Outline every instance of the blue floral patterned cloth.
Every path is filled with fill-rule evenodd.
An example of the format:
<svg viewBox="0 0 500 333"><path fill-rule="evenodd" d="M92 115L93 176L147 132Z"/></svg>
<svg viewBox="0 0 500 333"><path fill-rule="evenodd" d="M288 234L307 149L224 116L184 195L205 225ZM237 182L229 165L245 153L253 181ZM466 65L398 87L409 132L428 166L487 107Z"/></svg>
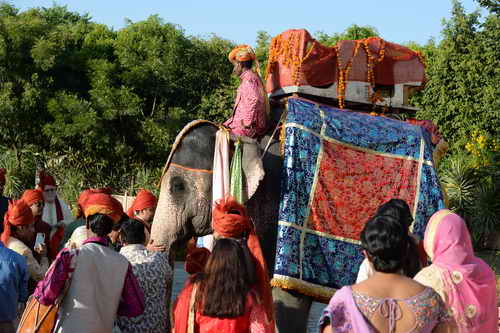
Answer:
<svg viewBox="0 0 500 333"><path fill-rule="evenodd" d="M429 133L421 127L392 119L339 109L291 97L288 101L288 113L285 126L284 159L276 257L273 285L295 290L322 299L330 297L334 290L354 283L363 257L360 245L359 234L364 224L380 204L394 197L405 198L414 215L413 232L422 238L428 220L435 211L444 208L444 200L432 159L432 145Z"/></svg>

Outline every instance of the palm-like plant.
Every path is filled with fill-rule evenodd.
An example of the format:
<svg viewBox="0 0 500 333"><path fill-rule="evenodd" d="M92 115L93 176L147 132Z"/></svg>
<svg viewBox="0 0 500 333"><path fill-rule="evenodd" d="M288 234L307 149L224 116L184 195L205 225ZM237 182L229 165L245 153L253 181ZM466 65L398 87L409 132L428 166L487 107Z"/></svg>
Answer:
<svg viewBox="0 0 500 333"><path fill-rule="evenodd" d="M482 247L489 235L496 231L500 221L500 169L496 163L486 167L475 167L472 160L465 154L461 153L452 156L440 167L440 177L443 187L447 194L449 202L449 208L454 211L465 219L470 230L474 242L476 246Z"/></svg>
<svg viewBox="0 0 500 333"><path fill-rule="evenodd" d="M458 155L451 156L446 163L442 165L440 178L449 200L449 207L460 215L464 216L474 201L475 191L481 179L476 169L472 168L470 161L465 154L456 154Z"/></svg>

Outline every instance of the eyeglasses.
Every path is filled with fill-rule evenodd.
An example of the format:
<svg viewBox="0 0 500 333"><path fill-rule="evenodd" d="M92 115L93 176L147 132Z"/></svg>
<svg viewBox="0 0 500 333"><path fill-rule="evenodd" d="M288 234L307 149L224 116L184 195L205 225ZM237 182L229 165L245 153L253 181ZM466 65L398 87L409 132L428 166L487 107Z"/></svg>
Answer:
<svg viewBox="0 0 500 333"><path fill-rule="evenodd" d="M54 192L57 190L55 189L46 189L43 191L48 193L50 192Z"/></svg>
<svg viewBox="0 0 500 333"><path fill-rule="evenodd" d="M43 207L44 205L44 201L39 201L34 204L35 205L39 207Z"/></svg>

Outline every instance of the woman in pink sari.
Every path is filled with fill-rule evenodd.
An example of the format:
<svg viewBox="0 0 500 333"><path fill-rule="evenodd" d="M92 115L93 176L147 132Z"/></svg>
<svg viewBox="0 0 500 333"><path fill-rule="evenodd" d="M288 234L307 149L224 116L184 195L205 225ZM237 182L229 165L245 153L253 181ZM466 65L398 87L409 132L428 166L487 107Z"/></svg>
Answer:
<svg viewBox="0 0 500 333"><path fill-rule="evenodd" d="M345 332L368 333L374 332L409 333L452 332L451 318L446 311L445 305L438 294L434 291L401 274L411 241L406 230L401 224L387 216L376 216L367 223L361 234L361 240L365 255L374 270L374 274L366 280L351 286L346 286L337 291L324 311L319 324L321 333L341 333Z"/></svg>
<svg viewBox="0 0 500 333"><path fill-rule="evenodd" d="M432 216L427 226L424 239L424 247L433 264L425 268L416 275L415 280L436 290L446 304L448 310L453 316L460 332L474 333L479 332L483 333L498 332L498 311L497 307L495 274L489 266L479 258L475 257L470 236L463 219L449 210L440 210Z"/></svg>

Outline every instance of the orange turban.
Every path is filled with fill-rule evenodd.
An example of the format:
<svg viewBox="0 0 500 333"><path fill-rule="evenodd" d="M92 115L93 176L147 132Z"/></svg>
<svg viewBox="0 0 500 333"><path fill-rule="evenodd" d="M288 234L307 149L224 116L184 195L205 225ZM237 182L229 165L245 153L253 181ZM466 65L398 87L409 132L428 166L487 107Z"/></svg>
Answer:
<svg viewBox="0 0 500 333"><path fill-rule="evenodd" d="M54 177L48 174L43 171L41 171L39 175L39 182L38 187L44 190L45 186L52 186L57 187L56 181L55 181Z"/></svg>
<svg viewBox="0 0 500 333"><path fill-rule="evenodd" d="M157 204L157 198L149 191L145 189L141 189L137 194L135 199L131 206L130 207L127 212L127 214L130 218L134 218L134 212L149 208L156 208Z"/></svg>
<svg viewBox="0 0 500 333"><path fill-rule="evenodd" d="M34 218L30 208L23 200L17 200L19 201L9 203L9 207L7 212L4 217L4 230L1 236L1 240L5 246L9 240L11 233L11 225L15 226L28 225L34 223Z"/></svg>
<svg viewBox="0 0 500 333"><path fill-rule="evenodd" d="M85 204L87 200L91 194L102 193L108 194L111 195L112 191L110 187L106 187L104 188L92 189L88 189L81 192L77 200L77 203L79 211L77 215L79 215L76 217L81 217L83 214L84 209L85 211Z"/></svg>
<svg viewBox="0 0 500 333"><path fill-rule="evenodd" d="M242 62L244 61L255 60L256 58L255 52L253 50L249 45L240 45L236 47L229 53L228 57L229 61L233 62L236 61Z"/></svg>
<svg viewBox="0 0 500 333"><path fill-rule="evenodd" d="M38 189L29 189L31 190L26 190L23 194L21 198L28 206L30 206L37 202L42 201L44 200L42 192Z"/></svg>
<svg viewBox="0 0 500 333"><path fill-rule="evenodd" d="M274 309L268 271L260 245L260 243L255 231L254 227L247 214L245 207L239 203L232 197L227 197L224 199L218 200L215 205L213 212L213 228L221 237L228 238L240 238L247 237L247 245L255 264L257 276L259 292L266 310L269 319L272 323L271 327L274 327Z"/></svg>
<svg viewBox="0 0 500 333"><path fill-rule="evenodd" d="M87 217L98 213L101 214L106 215L112 219L115 224L122 218L123 213L123 209L120 202L114 198L110 195L105 193L90 193L87 199L84 203L84 216Z"/></svg>
<svg viewBox="0 0 500 333"><path fill-rule="evenodd" d="M0 168L0 182L1 184L5 184L6 180L6 173L7 173L5 168Z"/></svg>

